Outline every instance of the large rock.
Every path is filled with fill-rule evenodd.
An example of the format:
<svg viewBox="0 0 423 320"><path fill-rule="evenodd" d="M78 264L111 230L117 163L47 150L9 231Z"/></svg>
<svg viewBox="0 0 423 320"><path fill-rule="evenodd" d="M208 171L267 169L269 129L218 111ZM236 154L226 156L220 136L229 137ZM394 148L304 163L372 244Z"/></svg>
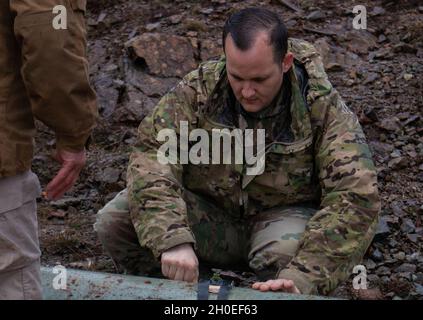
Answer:
<svg viewBox="0 0 423 320"><path fill-rule="evenodd" d="M217 41L209 39L208 39L200 41L200 45L201 59L203 61L207 61L207 60L219 58L223 53L221 42L222 41Z"/></svg>
<svg viewBox="0 0 423 320"><path fill-rule="evenodd" d="M126 85L129 87L133 87L139 90L144 94L149 97L161 98L165 94L174 86L180 81L178 78L172 77L161 78L153 76L147 73L139 66L126 58L124 61L124 74Z"/></svg>
<svg viewBox="0 0 423 320"><path fill-rule="evenodd" d="M370 33L364 30L352 30L339 37L346 42L345 43L348 49L349 50L357 54L366 54L372 49L377 47L377 38Z"/></svg>
<svg viewBox="0 0 423 320"><path fill-rule="evenodd" d="M381 128L387 131L393 132L397 132L401 130L401 123L399 119L397 117L393 116L393 117L386 118L381 121L378 125Z"/></svg>
<svg viewBox="0 0 423 320"><path fill-rule="evenodd" d="M166 77L182 77L192 70L196 68L197 64L195 60L195 53L190 41L185 37L155 33L144 33L125 44L126 47L132 59L140 61L140 64L144 64L150 74Z"/></svg>
<svg viewBox="0 0 423 320"><path fill-rule="evenodd" d="M158 99L149 97L143 93L139 90L131 86L128 86L125 93L125 102L123 108L119 108L116 112L115 120L120 122L131 121L139 122L143 120L145 116L149 114L156 104Z"/></svg>
<svg viewBox="0 0 423 320"><path fill-rule="evenodd" d="M321 56L324 66L327 71L335 71L345 69L350 69L352 65L356 66L361 64L361 59L355 54L351 52L347 52L344 48L339 46L329 44L328 37L323 37L314 42L314 45Z"/></svg>

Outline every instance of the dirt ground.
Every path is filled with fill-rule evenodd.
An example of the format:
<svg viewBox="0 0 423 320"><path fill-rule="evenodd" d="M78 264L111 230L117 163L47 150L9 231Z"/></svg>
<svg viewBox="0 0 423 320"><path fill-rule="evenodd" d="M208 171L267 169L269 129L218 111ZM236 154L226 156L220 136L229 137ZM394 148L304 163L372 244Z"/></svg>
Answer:
<svg viewBox="0 0 423 320"><path fill-rule="evenodd" d="M334 292L334 296L355 299L423 299L422 213L423 214L423 1L363 1L306 0L228 1L222 0L200 1L164 0L150 1L128 0L88 0L87 20L89 41L88 49L91 79L99 97L101 120L94 132L87 164L76 187L61 200L54 202L39 199L39 225L43 265L61 264L68 267L108 272L117 272L112 261L105 255L93 229L96 212L125 186L125 171L131 144L135 141L137 126L162 95L176 83L184 74L201 61L220 54L220 40L223 23L231 11L250 6L267 6L282 16L292 37L304 38L314 43L322 54L331 81L349 105L358 115L374 154L383 204L378 232L364 259L370 287L367 291L356 291L351 288L352 278ZM54 134L42 125L38 123L37 149L33 167L44 188L59 168L48 158L54 145ZM357 3L367 7L367 30L353 30L352 23L355 15L351 12ZM226 277L241 279L241 283L248 283L251 274L223 272ZM136 37L142 37L144 45L137 44ZM171 49L175 53L175 60L168 56Z"/></svg>

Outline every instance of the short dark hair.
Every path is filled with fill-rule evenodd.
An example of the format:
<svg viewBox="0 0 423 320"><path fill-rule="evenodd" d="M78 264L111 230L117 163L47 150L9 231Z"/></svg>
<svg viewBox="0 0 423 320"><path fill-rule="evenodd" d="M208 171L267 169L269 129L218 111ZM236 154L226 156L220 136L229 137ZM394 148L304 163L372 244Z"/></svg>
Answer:
<svg viewBox="0 0 423 320"><path fill-rule="evenodd" d="M273 48L275 62L279 63L286 54L288 45L288 32L281 18L275 13L267 9L261 8L253 7L240 10L229 17L224 26L222 38L223 45L223 49L225 52L225 41L228 35L230 34L237 48L243 51L250 49L253 44L258 33L261 31L267 32L269 36L270 44Z"/></svg>

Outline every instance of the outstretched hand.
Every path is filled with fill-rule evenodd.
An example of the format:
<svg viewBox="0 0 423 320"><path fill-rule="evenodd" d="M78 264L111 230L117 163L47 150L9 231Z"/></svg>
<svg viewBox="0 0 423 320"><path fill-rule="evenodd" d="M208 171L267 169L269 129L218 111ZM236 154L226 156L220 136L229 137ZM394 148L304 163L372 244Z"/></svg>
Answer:
<svg viewBox="0 0 423 320"><path fill-rule="evenodd" d="M257 282L252 285L252 288L256 290L261 290L259 291L265 292L270 290L275 291L281 291L289 293L299 294L301 293L292 280L280 279L272 279L274 280L269 280L265 282Z"/></svg>
<svg viewBox="0 0 423 320"><path fill-rule="evenodd" d="M57 150L53 156L55 160L62 164L61 168L57 174L47 186L46 188L47 198L51 200L56 200L62 197L64 193L70 189L74 185L77 180L79 176L80 172L84 166L86 161L86 155L85 149L79 152L72 152L61 150Z"/></svg>

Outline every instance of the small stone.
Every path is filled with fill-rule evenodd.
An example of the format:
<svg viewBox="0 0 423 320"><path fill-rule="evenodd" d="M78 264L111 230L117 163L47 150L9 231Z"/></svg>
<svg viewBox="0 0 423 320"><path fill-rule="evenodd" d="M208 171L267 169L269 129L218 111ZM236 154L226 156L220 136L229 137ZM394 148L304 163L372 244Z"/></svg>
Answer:
<svg viewBox="0 0 423 320"><path fill-rule="evenodd" d="M115 79L114 81L113 79L113 83L118 87L124 87L125 83L125 82L119 79Z"/></svg>
<svg viewBox="0 0 423 320"><path fill-rule="evenodd" d="M379 262L383 260L383 255L379 249L375 249L372 254L372 258L376 261L380 261Z"/></svg>
<svg viewBox="0 0 423 320"><path fill-rule="evenodd" d="M415 283L414 286L415 284L415 289L417 294L423 296L423 285L422 285Z"/></svg>
<svg viewBox="0 0 423 320"><path fill-rule="evenodd" d="M389 154L390 153L394 151L394 147L390 144L377 141L374 141L370 142L370 144L371 148L377 153L383 155Z"/></svg>
<svg viewBox="0 0 423 320"><path fill-rule="evenodd" d="M404 76L403 76L406 81L408 81L412 79L413 78L413 74L405 73Z"/></svg>
<svg viewBox="0 0 423 320"><path fill-rule="evenodd" d="M121 171L122 170L114 168L108 167L104 169L101 174L98 178L100 178L98 180L103 182L113 184L111 183L116 183L119 179Z"/></svg>
<svg viewBox="0 0 423 320"><path fill-rule="evenodd" d="M205 9L201 9L200 12L206 15L212 14L211 13L215 10L212 8L203 8Z"/></svg>
<svg viewBox="0 0 423 320"><path fill-rule="evenodd" d="M86 198L80 197L66 197L68 198L64 198L54 201L50 202L50 206L51 205L58 208L67 208L70 206L78 206L81 202L81 201L85 199Z"/></svg>
<svg viewBox="0 0 423 320"><path fill-rule="evenodd" d="M401 125L400 120L396 117L389 117L391 118L386 118L381 121L379 125L382 129L387 130L385 131L395 132L399 131L401 129Z"/></svg>
<svg viewBox="0 0 423 320"><path fill-rule="evenodd" d="M118 69L118 66L115 64L109 64L105 66L102 70L106 72L110 72L114 71Z"/></svg>
<svg viewBox="0 0 423 320"><path fill-rule="evenodd" d="M416 265L408 263L405 263L395 269L395 272L400 273L408 272L413 273L415 272L417 268Z"/></svg>
<svg viewBox="0 0 423 320"><path fill-rule="evenodd" d="M395 259L388 254L385 254L384 257L384 263L385 265L390 264L395 264L399 261Z"/></svg>
<svg viewBox="0 0 423 320"><path fill-rule="evenodd" d="M107 15L105 12L101 12L98 17L97 19L97 23L101 23L104 22L105 19Z"/></svg>
<svg viewBox="0 0 423 320"><path fill-rule="evenodd" d="M401 157L401 151L398 149L396 149L389 155L393 158L397 158Z"/></svg>
<svg viewBox="0 0 423 320"><path fill-rule="evenodd" d="M404 221L403 222L401 226L401 231L408 234L408 233L412 233L414 232L416 227L415 226L413 222L410 218L406 218L402 220Z"/></svg>
<svg viewBox="0 0 423 320"><path fill-rule="evenodd" d="M160 27L161 23L160 25L160 22L156 22L158 23L151 23L147 24L145 28L146 28L146 30L150 32Z"/></svg>
<svg viewBox="0 0 423 320"><path fill-rule="evenodd" d="M399 158L394 158L389 161L388 166L389 168L394 169L402 169L407 167L408 166L408 162L406 158L404 157L397 157Z"/></svg>
<svg viewBox="0 0 423 320"><path fill-rule="evenodd" d="M378 276L374 274L368 274L367 277L368 281L371 281L369 282L373 284L377 284L381 281L380 280L379 276Z"/></svg>
<svg viewBox="0 0 423 320"><path fill-rule="evenodd" d="M398 242L394 239L391 239L389 242L389 246L392 248L396 248L398 246Z"/></svg>
<svg viewBox="0 0 423 320"><path fill-rule="evenodd" d="M401 206L401 203L397 201L396 201L392 203L391 204L390 206L395 216L399 217L403 217L406 213L403 210Z"/></svg>
<svg viewBox="0 0 423 320"><path fill-rule="evenodd" d="M384 8L377 6L375 7L374 7L370 14L373 16L383 15L386 12Z"/></svg>
<svg viewBox="0 0 423 320"><path fill-rule="evenodd" d="M182 15L173 15L169 17L169 19L172 24L176 24L180 23L182 19Z"/></svg>
<svg viewBox="0 0 423 320"><path fill-rule="evenodd" d="M372 73L372 72L368 74L366 78L363 82L363 84L368 84L373 82L379 78L379 74L375 73Z"/></svg>
<svg viewBox="0 0 423 320"><path fill-rule="evenodd" d="M376 263L372 260L371 259L367 259L365 263L366 268L370 270L374 269L376 267Z"/></svg>
<svg viewBox="0 0 423 320"><path fill-rule="evenodd" d="M410 262L417 262L419 260L420 256L421 255L417 252L412 253L411 255L407 255L406 258L407 261Z"/></svg>
<svg viewBox="0 0 423 320"><path fill-rule="evenodd" d="M373 289L368 289L364 290L364 289L359 290L355 290L354 294L357 296L357 299L362 300L379 300L383 299L383 296L379 288L371 288Z"/></svg>
<svg viewBox="0 0 423 320"><path fill-rule="evenodd" d="M405 260L406 255L405 254L404 252L400 252L398 253L393 255L394 258L400 260Z"/></svg>
<svg viewBox="0 0 423 320"><path fill-rule="evenodd" d="M420 238L420 235L414 233L412 234L407 234L407 237L411 242L416 243L417 243L419 238Z"/></svg>
<svg viewBox="0 0 423 320"><path fill-rule="evenodd" d="M410 272L401 272L397 274L399 275L398 276L402 278L406 279L410 281L412 281L412 277Z"/></svg>
<svg viewBox="0 0 423 320"><path fill-rule="evenodd" d="M321 20L325 18L326 17L325 13L319 10L318 10L311 12L306 18L307 20L314 21Z"/></svg>
<svg viewBox="0 0 423 320"><path fill-rule="evenodd" d="M385 266L383 266L379 267L376 271L376 274L380 276L383 275L381 276L386 276L391 275L391 272L389 268Z"/></svg>
<svg viewBox="0 0 423 320"><path fill-rule="evenodd" d="M379 35L378 39L378 43L380 43L385 42L387 38L386 37L384 34L380 34L382 35Z"/></svg>
<svg viewBox="0 0 423 320"><path fill-rule="evenodd" d="M382 240L388 236L391 232L389 227L385 216L382 216L379 220L375 236L375 241L379 241Z"/></svg>
<svg viewBox="0 0 423 320"><path fill-rule="evenodd" d="M54 218L63 219L66 217L67 213L65 211L61 210L56 210L58 211L52 211L48 213L48 215L47 219L49 220Z"/></svg>
<svg viewBox="0 0 423 320"><path fill-rule="evenodd" d="M414 282L416 282L420 284L423 284L423 273L421 272L419 272L414 275L415 277Z"/></svg>

